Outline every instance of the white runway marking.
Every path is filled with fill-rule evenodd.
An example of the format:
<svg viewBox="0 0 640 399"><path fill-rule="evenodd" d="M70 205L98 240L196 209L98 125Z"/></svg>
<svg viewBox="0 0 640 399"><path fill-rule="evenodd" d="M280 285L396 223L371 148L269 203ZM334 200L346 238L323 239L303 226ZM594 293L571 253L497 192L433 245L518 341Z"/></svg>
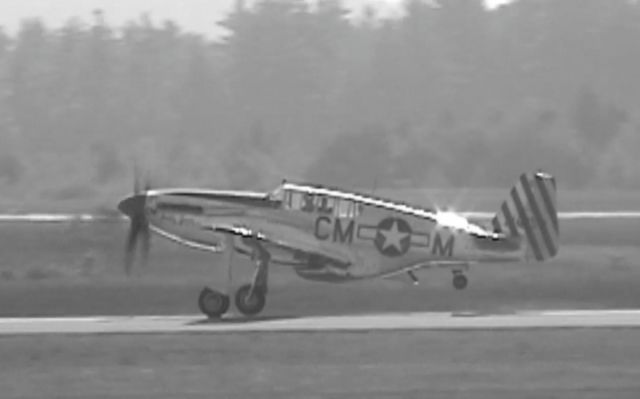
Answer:
<svg viewBox="0 0 640 399"><path fill-rule="evenodd" d="M562 220L581 219L635 219L640 218L640 211L575 211L571 212L558 212L558 218ZM490 219L494 217L495 213L489 212L460 212L463 216L474 219Z"/></svg>
<svg viewBox="0 0 640 399"><path fill-rule="evenodd" d="M359 315L248 319L236 317L219 321L207 321L199 315L155 316L106 316L47 318L0 318L0 335L43 334L88 334L143 333L221 333L244 332L298 332L353 331L432 330L444 330L562 328L640 328L640 310L561 310L557 311L530 311L507 314L439 313L399 313Z"/></svg>
<svg viewBox="0 0 640 399"><path fill-rule="evenodd" d="M24 214L0 214L0 222L20 222L43 223L83 222L111 221L114 220L127 220L124 216L119 215L113 216L103 215L81 214L48 213L26 213Z"/></svg>

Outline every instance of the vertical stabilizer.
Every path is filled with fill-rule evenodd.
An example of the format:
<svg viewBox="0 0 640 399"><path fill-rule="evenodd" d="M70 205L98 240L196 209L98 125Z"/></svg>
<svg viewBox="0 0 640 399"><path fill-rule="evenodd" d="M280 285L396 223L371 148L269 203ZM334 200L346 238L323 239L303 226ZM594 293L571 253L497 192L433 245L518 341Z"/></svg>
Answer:
<svg viewBox="0 0 640 399"><path fill-rule="evenodd" d="M556 202L556 181L552 175L540 171L533 173L526 173L521 175L518 181L510 191L508 197L502 204L499 210L492 220L492 226L495 231L504 233L510 236L524 238L527 244L527 257L538 261L542 261L554 257L558 252L559 229Z"/></svg>

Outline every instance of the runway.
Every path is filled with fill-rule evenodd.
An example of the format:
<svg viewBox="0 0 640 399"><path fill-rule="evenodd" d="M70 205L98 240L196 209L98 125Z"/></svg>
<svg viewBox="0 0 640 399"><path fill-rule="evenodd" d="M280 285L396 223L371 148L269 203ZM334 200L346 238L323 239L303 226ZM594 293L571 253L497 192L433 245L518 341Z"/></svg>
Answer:
<svg viewBox="0 0 640 399"><path fill-rule="evenodd" d="M451 313L436 312L422 313L398 313L336 316L292 317L247 319L236 317L230 317L217 321L208 321L200 315L154 316L106 316L84 317L29 318L0 318L0 335L47 334L110 334L193 333L290 332L325 332L334 331L353 332L415 330L462 330L525 329L592 328L640 328L640 310L555 310L553 311L527 311L503 314Z"/></svg>

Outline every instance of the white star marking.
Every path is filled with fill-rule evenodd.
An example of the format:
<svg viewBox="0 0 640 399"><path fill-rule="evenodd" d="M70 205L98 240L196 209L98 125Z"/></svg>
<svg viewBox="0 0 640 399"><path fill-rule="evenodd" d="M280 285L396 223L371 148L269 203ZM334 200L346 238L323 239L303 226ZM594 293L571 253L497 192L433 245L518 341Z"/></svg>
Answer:
<svg viewBox="0 0 640 399"><path fill-rule="evenodd" d="M406 238L410 234L405 232L401 232L398 230L397 221L394 220L392 225L389 230L380 230L380 232L384 237L385 241L382 247L383 251L392 246L396 248L398 252L401 252L403 248L401 241Z"/></svg>

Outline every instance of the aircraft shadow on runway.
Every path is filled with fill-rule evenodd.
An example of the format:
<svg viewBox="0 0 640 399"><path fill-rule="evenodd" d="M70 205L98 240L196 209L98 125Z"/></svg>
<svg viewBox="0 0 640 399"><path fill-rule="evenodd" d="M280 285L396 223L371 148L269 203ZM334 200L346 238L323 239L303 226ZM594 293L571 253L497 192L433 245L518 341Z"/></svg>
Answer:
<svg viewBox="0 0 640 399"><path fill-rule="evenodd" d="M261 316L248 317L237 315L231 315L233 316L226 317L219 319L210 319L206 318L186 323L186 325L198 325L221 324L239 324L260 322L269 321L284 320L288 320L299 319L300 316L291 315Z"/></svg>
<svg viewBox="0 0 640 399"><path fill-rule="evenodd" d="M186 325L204 325L227 324L240 324L262 322L266 321L287 320L291 320L300 319L306 317L338 317L349 316L342 314L331 315L329 314L320 314L318 315L269 315L248 317L240 315L232 315L224 317L220 319L210 319L204 318L186 323ZM517 313L514 309L502 309L490 311L489 310L479 311L461 311L451 312L450 315L453 318L468 318L501 315L513 315ZM374 313L377 315L394 314L397 312L382 312L380 313ZM362 316L367 316L369 313L363 313Z"/></svg>

